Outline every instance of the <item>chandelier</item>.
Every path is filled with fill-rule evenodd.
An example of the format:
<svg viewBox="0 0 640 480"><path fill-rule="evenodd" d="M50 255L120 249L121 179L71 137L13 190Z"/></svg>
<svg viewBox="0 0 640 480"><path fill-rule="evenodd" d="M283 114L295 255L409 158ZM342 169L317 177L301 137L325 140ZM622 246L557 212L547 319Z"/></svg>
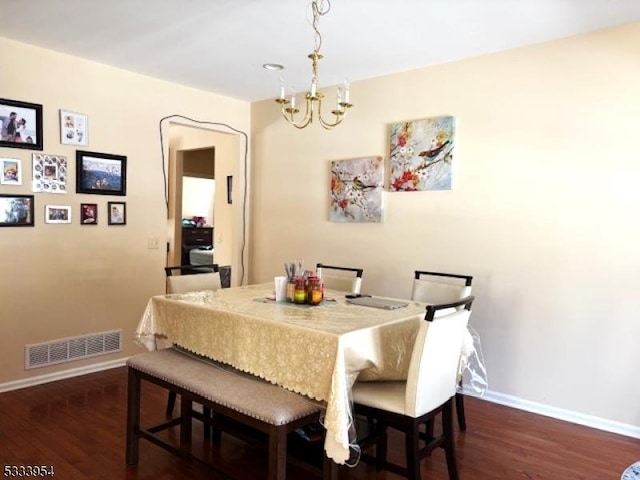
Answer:
<svg viewBox="0 0 640 480"><path fill-rule="evenodd" d="M322 111L322 103L324 95L318 88L318 61L324 57L320 54L322 39L318 26L320 16L327 14L331 8L329 0L312 0L313 26L314 32L314 50L308 57L312 63L311 89L305 94L305 115L301 118L297 115L300 111L296 106L295 92L292 87L289 97L286 97L284 79L280 76L280 96L274 100L280 105L283 117L292 125L299 129L304 128L313 122L316 117L324 129L331 129L340 124L345 117L348 109L354 106L349 101L349 82L345 79L343 86L338 87L335 108L331 112L334 116L333 121L328 121L323 118Z"/></svg>

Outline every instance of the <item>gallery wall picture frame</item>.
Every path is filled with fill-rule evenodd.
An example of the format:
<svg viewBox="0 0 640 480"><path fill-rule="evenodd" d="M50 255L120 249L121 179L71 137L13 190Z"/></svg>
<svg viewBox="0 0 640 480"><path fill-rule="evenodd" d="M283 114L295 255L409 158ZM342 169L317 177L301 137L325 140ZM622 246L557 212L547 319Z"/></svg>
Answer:
<svg viewBox="0 0 640 480"><path fill-rule="evenodd" d="M89 144L88 117L86 114L60 109L60 140L61 144L82 146L86 146Z"/></svg>
<svg viewBox="0 0 640 480"><path fill-rule="evenodd" d="M30 103L22 101L0 98L0 147L17 148L33 150L43 150L43 108L41 104Z"/></svg>
<svg viewBox="0 0 640 480"><path fill-rule="evenodd" d="M227 204L232 204L232 194L233 180L233 176L230 175L226 177L227 185Z"/></svg>
<svg viewBox="0 0 640 480"><path fill-rule="evenodd" d="M81 203L80 210L80 221L81 225L98 225L98 205L94 203Z"/></svg>
<svg viewBox="0 0 640 480"><path fill-rule="evenodd" d="M67 224L71 223L72 211L71 206L57 205L45 205L45 223L56 224Z"/></svg>
<svg viewBox="0 0 640 480"><path fill-rule="evenodd" d="M65 156L37 153L32 154L32 176L33 180L32 187L32 192L41 192L63 194L67 193L68 162Z"/></svg>
<svg viewBox="0 0 640 480"><path fill-rule="evenodd" d="M126 225L126 202L108 202L108 213L107 211L108 219L108 225Z"/></svg>
<svg viewBox="0 0 640 480"><path fill-rule="evenodd" d="M22 185L22 171L21 160L13 158L0 158L0 184L7 185Z"/></svg>
<svg viewBox="0 0 640 480"><path fill-rule="evenodd" d="M127 158L126 156L78 150L76 152L76 192L79 193L126 196L126 184Z"/></svg>
<svg viewBox="0 0 640 480"><path fill-rule="evenodd" d="M22 195L0 194L0 227L34 227L34 195Z"/></svg>

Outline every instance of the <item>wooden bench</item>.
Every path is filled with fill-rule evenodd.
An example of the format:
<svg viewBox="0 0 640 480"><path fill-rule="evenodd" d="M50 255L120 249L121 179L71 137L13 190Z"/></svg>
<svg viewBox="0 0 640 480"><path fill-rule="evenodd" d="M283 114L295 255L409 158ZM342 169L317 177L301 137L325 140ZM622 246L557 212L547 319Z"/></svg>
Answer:
<svg viewBox="0 0 640 480"><path fill-rule="evenodd" d="M220 417L234 421L266 434L268 438L268 480L285 480L287 459L287 433L319 420L321 408L304 397L250 375L238 371L224 365L202 360L196 356L170 348L136 355L128 359L128 399L126 461L128 465L137 465L139 455L139 440L143 438L181 457L192 457L190 450L192 418L199 418L207 426L215 423L210 417L194 412L192 406L194 402L214 412L213 418ZM147 428L140 428L141 380L147 381L177 393L181 396L181 417ZM180 425L180 447L175 446L158 437L154 433ZM337 465L325 456L323 467L323 480L333 480L337 479Z"/></svg>

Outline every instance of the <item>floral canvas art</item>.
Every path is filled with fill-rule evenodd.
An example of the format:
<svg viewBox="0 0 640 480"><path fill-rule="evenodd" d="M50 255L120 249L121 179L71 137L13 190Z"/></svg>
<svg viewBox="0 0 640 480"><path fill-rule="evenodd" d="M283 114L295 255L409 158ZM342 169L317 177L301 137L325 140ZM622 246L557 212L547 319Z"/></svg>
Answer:
<svg viewBox="0 0 640 480"><path fill-rule="evenodd" d="M390 134L390 159L391 169L389 187L389 191L407 191L446 190L451 189L453 152L455 141L455 119L451 116L443 116L392 124Z"/></svg>
<svg viewBox="0 0 640 480"><path fill-rule="evenodd" d="M382 222L382 195L384 183L384 163L382 157L373 156L368 157L336 161L331 161L330 208L330 220L334 222Z"/></svg>

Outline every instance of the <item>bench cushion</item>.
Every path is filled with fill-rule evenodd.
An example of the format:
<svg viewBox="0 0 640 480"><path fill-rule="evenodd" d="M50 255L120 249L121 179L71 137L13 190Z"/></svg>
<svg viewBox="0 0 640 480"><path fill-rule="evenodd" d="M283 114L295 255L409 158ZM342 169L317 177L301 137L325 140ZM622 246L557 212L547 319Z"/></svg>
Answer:
<svg viewBox="0 0 640 480"><path fill-rule="evenodd" d="M321 407L305 397L253 376L209 360L205 361L196 356L170 348L138 354L128 358L127 366L198 395L212 402L272 425L280 426L320 411Z"/></svg>

